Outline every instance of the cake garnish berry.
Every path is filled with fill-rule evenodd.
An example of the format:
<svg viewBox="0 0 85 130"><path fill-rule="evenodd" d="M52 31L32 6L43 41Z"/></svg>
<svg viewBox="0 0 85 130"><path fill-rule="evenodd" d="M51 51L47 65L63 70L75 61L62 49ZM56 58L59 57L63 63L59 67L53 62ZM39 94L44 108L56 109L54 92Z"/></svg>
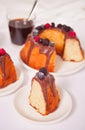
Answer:
<svg viewBox="0 0 85 130"><path fill-rule="evenodd" d="M40 80L44 79L45 77L44 73L42 72L38 72L37 75Z"/></svg>
<svg viewBox="0 0 85 130"><path fill-rule="evenodd" d="M39 31L36 29L33 30L33 35L34 37L37 36Z"/></svg>
<svg viewBox="0 0 85 130"><path fill-rule="evenodd" d="M62 24L58 24L57 27L58 28L62 29L60 28L62 28Z"/></svg>
<svg viewBox="0 0 85 130"><path fill-rule="evenodd" d="M69 37L74 38L76 37L76 33L73 31L69 31L68 34Z"/></svg>
<svg viewBox="0 0 85 130"><path fill-rule="evenodd" d="M4 56L2 55L6 54L6 52L2 47L0 50L0 56Z"/></svg>
<svg viewBox="0 0 85 130"><path fill-rule="evenodd" d="M44 39L40 38L38 35L34 37L35 42L37 42L45 46L49 46L54 47L54 43L49 41L50 40L46 38Z"/></svg>
<svg viewBox="0 0 85 130"><path fill-rule="evenodd" d="M39 36L35 36L34 38L35 42L39 42L40 38Z"/></svg>
<svg viewBox="0 0 85 130"><path fill-rule="evenodd" d="M73 29L71 27L64 24L65 25L59 24L58 23L57 28L59 28L65 31L66 32L72 31Z"/></svg>
<svg viewBox="0 0 85 130"><path fill-rule="evenodd" d="M52 26L48 23L47 22L44 26L46 29L51 27Z"/></svg>
<svg viewBox="0 0 85 130"><path fill-rule="evenodd" d="M39 73L40 72L44 73L45 77L48 73L48 72L46 68L44 67L43 67L39 69Z"/></svg>
<svg viewBox="0 0 85 130"><path fill-rule="evenodd" d="M40 67L38 74L37 72L37 77L41 80L43 80L48 73L47 69L43 67L41 69Z"/></svg>
<svg viewBox="0 0 85 130"><path fill-rule="evenodd" d="M49 44L49 38L48 40L47 38L43 40L43 45L44 45L48 46Z"/></svg>
<svg viewBox="0 0 85 130"><path fill-rule="evenodd" d="M53 21L51 24L51 27L55 27L55 23Z"/></svg>
<svg viewBox="0 0 85 130"><path fill-rule="evenodd" d="M44 25L40 25L42 26L38 26L34 29L38 29L36 30L40 31L44 29Z"/></svg>
<svg viewBox="0 0 85 130"><path fill-rule="evenodd" d="M43 39L41 37L38 42L41 43L43 43Z"/></svg>

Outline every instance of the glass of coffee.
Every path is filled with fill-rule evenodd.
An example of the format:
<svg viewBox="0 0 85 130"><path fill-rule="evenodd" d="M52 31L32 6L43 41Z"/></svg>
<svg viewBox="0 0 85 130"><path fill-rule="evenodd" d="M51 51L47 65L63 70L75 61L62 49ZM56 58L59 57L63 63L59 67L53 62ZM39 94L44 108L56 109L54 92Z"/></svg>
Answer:
<svg viewBox="0 0 85 130"><path fill-rule="evenodd" d="M16 11L9 11L7 15L8 23L9 30L10 36L12 43L16 44L17 45L23 45L25 42L27 38L28 34L30 34L32 31L34 26L35 20L35 15L33 14L28 20L27 16L27 12L18 10L14 10Z"/></svg>

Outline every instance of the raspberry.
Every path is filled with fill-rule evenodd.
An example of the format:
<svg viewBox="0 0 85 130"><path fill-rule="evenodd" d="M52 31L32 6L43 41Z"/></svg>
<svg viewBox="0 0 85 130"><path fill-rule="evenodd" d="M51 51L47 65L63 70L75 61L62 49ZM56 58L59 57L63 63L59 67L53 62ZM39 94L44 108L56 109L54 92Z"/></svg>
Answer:
<svg viewBox="0 0 85 130"><path fill-rule="evenodd" d="M44 26L46 29L51 27L52 26L48 23L47 22Z"/></svg>
<svg viewBox="0 0 85 130"><path fill-rule="evenodd" d="M39 36L35 36L34 38L36 43L37 42L41 39L40 38Z"/></svg>
<svg viewBox="0 0 85 130"><path fill-rule="evenodd" d="M2 47L0 50L0 56L3 56L6 52Z"/></svg>
<svg viewBox="0 0 85 130"><path fill-rule="evenodd" d="M69 31L68 34L69 37L75 38L76 37L76 33L73 31Z"/></svg>

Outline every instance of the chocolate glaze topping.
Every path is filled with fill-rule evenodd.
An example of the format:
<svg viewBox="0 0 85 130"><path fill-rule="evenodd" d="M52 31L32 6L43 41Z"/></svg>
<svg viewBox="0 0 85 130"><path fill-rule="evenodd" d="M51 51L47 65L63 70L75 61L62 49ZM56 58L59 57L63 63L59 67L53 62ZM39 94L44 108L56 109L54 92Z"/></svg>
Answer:
<svg viewBox="0 0 85 130"><path fill-rule="evenodd" d="M1 56L0 57L0 64L2 71L2 75L4 79L6 77L5 70L5 58L7 54L7 53Z"/></svg>

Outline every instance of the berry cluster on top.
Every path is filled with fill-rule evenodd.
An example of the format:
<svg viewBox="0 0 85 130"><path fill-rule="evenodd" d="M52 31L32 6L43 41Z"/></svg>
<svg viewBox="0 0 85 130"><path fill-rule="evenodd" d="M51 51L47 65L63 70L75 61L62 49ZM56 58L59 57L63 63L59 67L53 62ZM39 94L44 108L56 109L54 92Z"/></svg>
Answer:
<svg viewBox="0 0 85 130"><path fill-rule="evenodd" d="M36 40L34 41L44 45L45 46L49 46L54 47L54 42L48 41L50 40L46 38L44 39L40 38L39 36L35 36L34 39Z"/></svg>
<svg viewBox="0 0 85 130"><path fill-rule="evenodd" d="M64 24L62 25L63 24L58 24L56 27L54 22L50 23L52 24L48 23L44 24L36 27L33 32L33 36L34 36L36 42L40 42L41 44L42 40L42 39L38 37L35 36L38 36L40 32L46 29L52 28L56 28L60 29L65 32L66 32L66 33L69 37L74 38L76 37L76 33L74 31L71 27Z"/></svg>
<svg viewBox="0 0 85 130"><path fill-rule="evenodd" d="M71 27L66 25L58 24L57 27L58 28L62 30L67 33L68 36L72 38L75 38L76 37L76 33L74 31Z"/></svg>

